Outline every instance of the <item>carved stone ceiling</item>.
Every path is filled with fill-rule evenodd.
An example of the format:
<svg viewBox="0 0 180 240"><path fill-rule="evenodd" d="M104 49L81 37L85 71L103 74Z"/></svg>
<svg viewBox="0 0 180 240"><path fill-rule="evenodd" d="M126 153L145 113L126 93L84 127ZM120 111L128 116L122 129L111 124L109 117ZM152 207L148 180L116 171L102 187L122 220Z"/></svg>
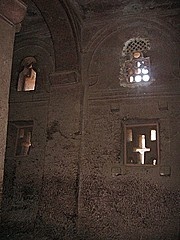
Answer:
<svg viewBox="0 0 180 240"><path fill-rule="evenodd" d="M58 8L57 4L62 2L66 3L66 6L71 10L71 14L73 13L75 17L81 21L86 21L91 22L95 17L101 20L105 17L112 18L118 16L125 16L133 14L142 14L154 10L158 13L161 12L161 13L165 10L180 9L180 0L58 0L55 1L52 1L53 8L54 8L56 12ZM28 6L26 17L23 23L23 26L21 32L29 32L33 30L35 32L41 28L42 36L43 37L48 34L48 30L42 16L43 14L41 11L41 5L44 1L34 0L23 0ZM39 9L35 4L37 2L38 2ZM51 1L47 0L45 1Z"/></svg>
<svg viewBox="0 0 180 240"><path fill-rule="evenodd" d="M105 15L108 16L112 16L117 14L126 15L132 14L145 13L148 11L154 10L159 11L175 9L180 8L180 0L59 0L59 2L65 2L67 6L73 10L79 18L84 19L89 19L95 16L96 17L101 17ZM30 20L34 19L37 20L37 18L41 16L37 10L37 9L33 3L37 1L38 0L23 0L24 2L28 4L28 11L27 15ZM55 2L53 3L54 7L56 11L56 5L58 1Z"/></svg>
<svg viewBox="0 0 180 240"><path fill-rule="evenodd" d="M79 7L82 13L84 18L86 18L94 14L110 14L118 12L122 12L124 14L130 14L136 12L140 12L144 10L148 10L155 9L159 10L159 9L163 10L167 9L171 9L180 7L180 1L178 0L78 0L74 1L70 1L73 2L79 5Z"/></svg>

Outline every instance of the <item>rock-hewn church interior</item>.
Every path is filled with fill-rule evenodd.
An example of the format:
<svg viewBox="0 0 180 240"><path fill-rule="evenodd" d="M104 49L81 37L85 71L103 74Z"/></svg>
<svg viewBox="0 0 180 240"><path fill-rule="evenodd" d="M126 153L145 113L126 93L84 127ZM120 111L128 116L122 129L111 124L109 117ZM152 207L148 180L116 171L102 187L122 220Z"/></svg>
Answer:
<svg viewBox="0 0 180 240"><path fill-rule="evenodd" d="M180 128L180 2L175 0L30 0L0 0L0 63L1 67L0 118L0 240L179 240L180 234L179 214L180 190L180 160L179 156Z"/></svg>

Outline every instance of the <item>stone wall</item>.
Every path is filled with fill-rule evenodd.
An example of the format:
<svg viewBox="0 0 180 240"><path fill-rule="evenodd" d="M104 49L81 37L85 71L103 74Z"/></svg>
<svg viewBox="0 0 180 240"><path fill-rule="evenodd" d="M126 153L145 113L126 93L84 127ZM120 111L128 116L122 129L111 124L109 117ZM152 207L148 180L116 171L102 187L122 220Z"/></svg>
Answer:
<svg viewBox="0 0 180 240"><path fill-rule="evenodd" d="M176 124L179 120L179 85L177 81L179 74L177 54L178 48L176 30L168 23L166 18L151 15L151 19L131 17L110 23L97 21L96 26L91 24L84 31L84 72L85 78L90 82L86 86L86 104L84 108L84 136L80 171L79 228L81 239L149 239L178 239L179 228L178 223L178 203L179 199L178 190L179 177L178 170L179 165L177 155L178 151L177 146L179 135L179 128ZM137 123L154 119L159 122L160 130L160 161L158 165L153 167L144 166L128 166L124 164L123 124L129 120ZM151 73L154 79L151 85L131 88L120 86L121 77L120 72L123 60L122 51L124 42L133 37L144 37L150 40L151 48L146 54L151 58ZM172 170L170 176L161 176L160 173L164 167Z"/></svg>
<svg viewBox="0 0 180 240"><path fill-rule="evenodd" d="M1 72L1 76L0 81L1 85L0 104L0 137L1 141L0 146L0 202L1 204L2 195L4 168L5 145L6 145L7 124L8 114L8 103L9 93L11 70L13 51L14 35L15 37L16 28L20 23L23 19L26 11L26 6L22 2L16 1L10 1L6 2L2 1L0 4L0 26L1 32L0 43L1 45L0 50L1 60L0 58ZM16 15L13 14L13 11L16 11Z"/></svg>
<svg viewBox="0 0 180 240"><path fill-rule="evenodd" d="M63 239L116 240L133 239L178 240L179 227L178 222L179 197L178 193L179 183L179 164L178 160L179 152L177 145L179 137L179 87L178 33L176 27L176 13L170 11L168 16L161 11L161 15L149 13L139 16L131 15L122 15L115 19L101 15L104 20L96 18L84 20L81 35L81 54L76 46L80 45L74 37L75 31L69 31L73 24L68 19L68 14L61 9L62 17L56 21L57 13L49 17L53 10L46 1L43 7L35 1L37 5L42 7L44 16L51 31L44 27L45 33L39 35L32 31L35 35L31 40L27 32L17 37L11 87L9 122L9 130L5 164L4 199L3 218L4 222L3 233L6 239L21 239L25 238L38 240ZM157 121L160 128L160 158L157 166L127 166L124 161L124 141L123 124L130 120L136 123L144 121ZM148 38L152 47L147 53L151 61L151 72L153 80L151 84L131 88L121 86L121 70L124 59L122 51L125 42L130 39L139 37ZM40 88L33 92L16 92L16 83L18 75L17 67L21 59L29 54L37 58L39 64L38 68ZM31 152L29 156L19 158L14 156L11 122L21 120L33 121L33 135ZM161 175L167 168L169 172L166 177ZM61 27L64 20L66 23L63 29L61 38ZM67 42L63 45L63 37L67 38ZM45 13L50 7L49 14ZM63 7L58 5L57 10Z"/></svg>
<svg viewBox="0 0 180 240"><path fill-rule="evenodd" d="M177 110L172 111L172 107L175 103L173 98L168 98L169 110L162 112L158 109L158 104L159 98L154 97L152 104L148 98L134 99L120 99L116 101L118 107L114 113L111 107L112 100L107 101L105 100L96 100L89 101L88 110L88 118L85 139L84 150L85 154L81 162L79 222L81 235L88 239L139 239L143 238L148 239L178 239L178 186L179 178L178 180L177 157L173 158L171 152L177 152L177 147L175 142L170 144L171 139L175 139L171 130L177 126L168 124L171 120L170 115L176 116ZM122 124L126 115L130 119L134 118L137 123L139 119L145 119L158 118L160 125L160 143L161 153L159 166L152 167L144 166L125 166L123 156L123 133ZM161 166L171 166L171 176L160 176ZM118 176L113 174L119 172Z"/></svg>

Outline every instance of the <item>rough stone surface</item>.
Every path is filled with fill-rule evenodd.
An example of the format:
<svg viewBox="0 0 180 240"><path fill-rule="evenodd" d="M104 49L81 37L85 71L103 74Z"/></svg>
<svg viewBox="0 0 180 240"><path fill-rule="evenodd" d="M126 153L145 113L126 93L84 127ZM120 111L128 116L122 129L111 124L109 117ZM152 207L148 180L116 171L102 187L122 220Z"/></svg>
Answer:
<svg viewBox="0 0 180 240"><path fill-rule="evenodd" d="M9 3L10 2L1 1L0 6L0 28L1 32L0 41L1 45L0 49L0 53L1 59L0 58L1 71L1 75L0 82L1 86L0 103L0 137L1 141L0 148L0 201L1 203L2 193L2 184L3 180L4 164L5 148L7 124L8 108L8 102L9 92L10 80L11 70L13 51L13 45L15 33L15 26L11 25L14 24L19 23L19 21L13 21L12 19L12 23L9 22L6 15L7 11L3 11L8 9L9 13L12 12L7 8L11 8L13 4L14 6L18 8L16 10L17 14L21 15L21 13L24 17L25 10L25 6L24 9L20 9L17 7L18 3L18 0L16 4L14 0Z"/></svg>
<svg viewBox="0 0 180 240"><path fill-rule="evenodd" d="M180 140L179 127L180 114L179 107L180 102L179 93L179 34L178 1L173 1L170 5L169 1L57 1L27 1L27 14L21 32L17 34L14 49L13 65L11 85L9 118L5 164L4 191L2 210L2 221L0 231L0 238L6 240L24 239L31 240L75 240L179 240L179 204L180 200L179 189L179 153L178 144ZM135 123L158 120L160 131L160 158L158 166L128 166L124 164L123 124L130 120ZM147 54L151 61L151 72L153 79L152 84L130 88L120 84L123 79L121 72L124 59L122 52L124 44L128 39L140 37L149 39L151 47ZM33 56L37 61L37 90L32 92L17 92L16 88L21 61L27 56ZM29 155L25 157L15 157L15 130L12 123L20 120L33 121L33 130L32 147ZM162 168L170 170L170 176L160 176ZM113 175L117 169L121 173L117 176Z"/></svg>

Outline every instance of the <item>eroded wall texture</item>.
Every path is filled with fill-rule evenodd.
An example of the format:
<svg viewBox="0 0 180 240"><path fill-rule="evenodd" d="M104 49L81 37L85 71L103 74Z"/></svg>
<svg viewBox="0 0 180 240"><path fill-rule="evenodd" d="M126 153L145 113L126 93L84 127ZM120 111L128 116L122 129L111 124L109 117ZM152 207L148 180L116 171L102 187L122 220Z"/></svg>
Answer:
<svg viewBox="0 0 180 240"><path fill-rule="evenodd" d="M57 9L61 9L61 17L56 21L56 14L50 18L48 14L52 14L52 7L46 2L43 6L37 1L35 6L41 7L44 19L32 3L31 8L36 15L38 21L31 22L32 26L28 28L28 22L33 20L27 16L21 35L17 35L15 46L11 88L7 147L5 162L4 195L2 211L3 220L2 225L2 238L7 239L20 239L53 240L57 239L118 240L135 240L139 239L154 240L178 240L179 234L179 154L178 143L180 139L178 122L180 118L179 103L179 45L177 23L177 12L170 11L165 13L156 10L139 15L125 14L116 18L110 17L86 19L81 27L81 41L77 43L72 30L72 22L68 20L68 15L58 2ZM127 121L138 123L157 120L159 128L160 157L157 166L130 166L124 164L124 135L123 126ZM130 88L121 84L122 77L121 72L124 59L122 51L125 42L136 37L148 38L151 47L147 54L150 58L151 64L152 84ZM34 56L37 61L37 89L33 92L17 92L16 89L20 62L27 56ZM32 147L28 156L22 157L15 156L15 132L13 124L21 120L33 122ZM62 21L65 23L61 34ZM81 51L76 47L81 44ZM163 172L168 173L162 177Z"/></svg>
<svg viewBox="0 0 180 240"><path fill-rule="evenodd" d="M177 123L179 119L179 83L177 82L179 71L177 54L178 46L176 32L168 22L167 17L159 17L151 15L150 19L145 17L122 19L116 22L108 23L97 22L96 26L91 24L83 31L84 41L84 47L87 52L84 53L85 65L87 59L87 66L84 70L84 74L89 81L87 88L84 109L85 113L84 124L84 137L82 147L82 156L80 166L79 224L80 236L84 239L163 239L178 239L179 227L178 213L179 197L178 193L179 177L178 147L179 129ZM152 167L130 166L124 165L124 139L123 124L130 120L137 124L148 120L152 121L155 119L159 122L160 130L160 154L159 165ZM155 81L151 85L132 88L119 86L122 77L120 73L123 61L122 50L125 42L135 36L141 36L150 40L151 48L147 53L151 60L151 73ZM170 176L161 176L161 172L169 168ZM89 33L93 42L89 43L86 37ZM93 34L93 30L97 32L95 38Z"/></svg>

